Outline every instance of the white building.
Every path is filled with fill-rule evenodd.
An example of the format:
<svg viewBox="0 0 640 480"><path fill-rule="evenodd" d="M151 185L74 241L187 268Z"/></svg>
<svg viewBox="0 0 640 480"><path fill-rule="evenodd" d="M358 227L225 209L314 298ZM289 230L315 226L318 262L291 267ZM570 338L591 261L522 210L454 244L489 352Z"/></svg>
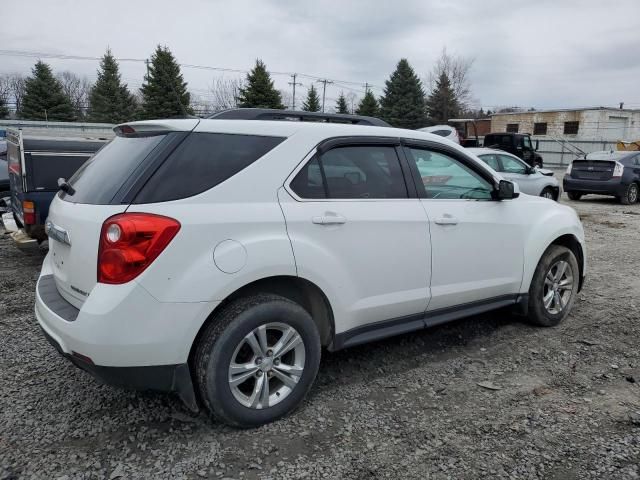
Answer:
<svg viewBox="0 0 640 480"><path fill-rule="evenodd" d="M557 138L568 140L583 140L616 142L620 140L640 140L640 110L621 109L602 107L592 108L551 110L504 113L498 113L491 115L491 132L512 132L529 133L537 137Z"/></svg>

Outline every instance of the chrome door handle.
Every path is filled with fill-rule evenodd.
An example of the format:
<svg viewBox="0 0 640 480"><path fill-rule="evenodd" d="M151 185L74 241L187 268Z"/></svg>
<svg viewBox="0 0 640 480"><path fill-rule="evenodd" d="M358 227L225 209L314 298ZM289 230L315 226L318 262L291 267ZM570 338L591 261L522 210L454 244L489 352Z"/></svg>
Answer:
<svg viewBox="0 0 640 480"><path fill-rule="evenodd" d="M457 218L453 216L448 214L444 214L443 216L436 219L435 223L439 225L456 225L458 224L458 220Z"/></svg>
<svg viewBox="0 0 640 480"><path fill-rule="evenodd" d="M346 218L340 215L328 212L324 214L326 215L312 217L312 223L322 225L331 225L346 224Z"/></svg>

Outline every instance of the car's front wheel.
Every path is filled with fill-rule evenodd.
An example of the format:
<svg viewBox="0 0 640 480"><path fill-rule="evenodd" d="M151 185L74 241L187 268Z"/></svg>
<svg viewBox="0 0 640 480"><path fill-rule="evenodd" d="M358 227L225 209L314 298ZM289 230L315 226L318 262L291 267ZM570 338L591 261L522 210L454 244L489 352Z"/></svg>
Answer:
<svg viewBox="0 0 640 480"><path fill-rule="evenodd" d="M550 187L545 187L539 196L553 200L557 199L553 189Z"/></svg>
<svg viewBox="0 0 640 480"><path fill-rule="evenodd" d="M261 294L233 301L216 315L206 328L197 347L194 368L200 398L212 415L233 426L246 428L257 426L274 421L288 414L298 407L309 390L316 376L320 362L321 348L318 330L308 312L299 305L280 296Z"/></svg>
<svg viewBox="0 0 640 480"><path fill-rule="evenodd" d="M528 318L531 323L546 327L554 326L561 322L569 313L574 303L579 284L580 273L577 259L571 250L563 246L551 245L544 253L536 268L529 291L529 299Z"/></svg>

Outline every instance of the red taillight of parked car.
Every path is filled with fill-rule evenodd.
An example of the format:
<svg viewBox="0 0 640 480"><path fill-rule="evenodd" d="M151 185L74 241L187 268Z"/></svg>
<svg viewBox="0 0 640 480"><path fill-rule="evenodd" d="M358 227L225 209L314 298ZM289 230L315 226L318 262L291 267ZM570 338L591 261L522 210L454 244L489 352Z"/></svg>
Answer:
<svg viewBox="0 0 640 480"><path fill-rule="evenodd" d="M22 205L24 225L32 225L36 223L35 205L34 202L25 200Z"/></svg>
<svg viewBox="0 0 640 480"><path fill-rule="evenodd" d="M143 213L125 213L112 216L104 222L100 235L97 272L98 282L110 284L121 284L132 280L145 270L160 254L167 246L179 231L181 226L177 220L165 216Z"/></svg>

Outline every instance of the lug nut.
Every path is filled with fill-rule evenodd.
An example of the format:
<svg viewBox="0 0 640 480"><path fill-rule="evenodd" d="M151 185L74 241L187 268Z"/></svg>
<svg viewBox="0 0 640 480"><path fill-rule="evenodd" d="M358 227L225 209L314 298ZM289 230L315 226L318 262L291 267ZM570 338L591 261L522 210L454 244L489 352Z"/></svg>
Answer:
<svg viewBox="0 0 640 480"><path fill-rule="evenodd" d="M278 366L279 364L280 366L280 360L281 359L277 358L274 361L274 365Z"/></svg>
<svg viewBox="0 0 640 480"><path fill-rule="evenodd" d="M267 356L271 357L273 355L273 351L272 350L268 350L267 352Z"/></svg>
<svg viewBox="0 0 640 480"><path fill-rule="evenodd" d="M256 374L259 378L260 377L263 375L263 372L259 370L259 371L256 372Z"/></svg>
<svg viewBox="0 0 640 480"><path fill-rule="evenodd" d="M258 366L259 365L262 363L262 358L258 357L259 358L256 358L255 362Z"/></svg>

